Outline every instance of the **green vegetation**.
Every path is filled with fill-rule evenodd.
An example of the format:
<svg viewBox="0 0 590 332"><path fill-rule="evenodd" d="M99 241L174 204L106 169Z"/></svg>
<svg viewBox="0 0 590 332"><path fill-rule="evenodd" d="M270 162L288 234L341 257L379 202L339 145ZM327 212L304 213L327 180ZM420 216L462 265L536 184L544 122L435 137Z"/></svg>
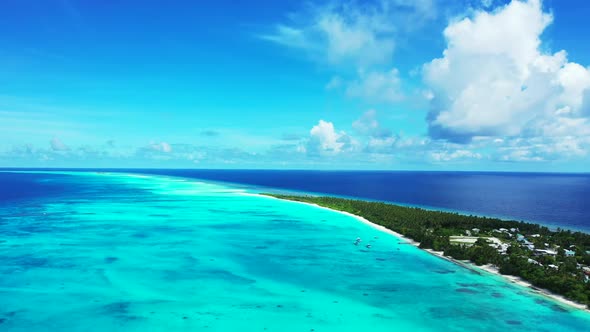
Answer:
<svg viewBox="0 0 590 332"><path fill-rule="evenodd" d="M376 202L329 197L299 196L272 194L264 194L278 198L315 204L361 216L374 223L392 230L420 243L420 248L442 251L444 255L459 260L468 260L478 265L491 264L497 266L502 274L518 276L536 286L564 296L579 303L590 305L590 284L588 275L590 274L590 234L559 229L555 231L540 225L529 223L435 211ZM461 243L457 235L474 235L468 238L475 243Z"/></svg>

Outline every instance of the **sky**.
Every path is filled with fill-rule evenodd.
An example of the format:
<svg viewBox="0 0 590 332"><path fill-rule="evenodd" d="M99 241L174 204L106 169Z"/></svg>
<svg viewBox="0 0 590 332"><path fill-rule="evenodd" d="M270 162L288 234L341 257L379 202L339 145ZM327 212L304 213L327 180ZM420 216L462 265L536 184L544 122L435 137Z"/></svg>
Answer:
<svg viewBox="0 0 590 332"><path fill-rule="evenodd" d="M343 169L589 172L590 160L590 2L582 0L453 0L229 1L2 0L0 10L0 167L230 168L251 169Z"/></svg>

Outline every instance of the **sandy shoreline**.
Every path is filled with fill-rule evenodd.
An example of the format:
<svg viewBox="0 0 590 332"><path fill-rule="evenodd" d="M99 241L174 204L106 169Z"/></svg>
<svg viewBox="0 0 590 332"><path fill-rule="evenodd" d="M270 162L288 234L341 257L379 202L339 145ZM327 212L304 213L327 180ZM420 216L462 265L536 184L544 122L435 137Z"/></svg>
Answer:
<svg viewBox="0 0 590 332"><path fill-rule="evenodd" d="M443 252L435 251L431 249L420 249L430 254L481 274L480 271L501 277L508 282L524 287L532 293L543 296L561 304L590 313L590 309L583 305L567 299L563 296L552 293L549 291L536 287L519 277L501 274L495 266L489 264L487 265L479 266L467 261L460 261L443 255ZM337 210L325 207L312 203L291 200L281 199L276 197L256 194L242 193L243 195L247 195L271 198L309 205L319 208L343 214L354 218L361 222L381 231L393 235L407 243L419 248L419 243L385 227L371 222L363 217L344 211Z"/></svg>

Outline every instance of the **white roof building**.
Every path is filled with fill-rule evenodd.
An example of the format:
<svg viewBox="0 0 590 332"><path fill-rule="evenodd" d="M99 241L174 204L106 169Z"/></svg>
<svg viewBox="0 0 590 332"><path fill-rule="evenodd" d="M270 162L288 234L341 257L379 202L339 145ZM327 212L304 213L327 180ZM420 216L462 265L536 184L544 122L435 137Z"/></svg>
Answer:
<svg viewBox="0 0 590 332"><path fill-rule="evenodd" d="M557 255L557 252L553 250L547 249L535 249L535 252L541 254L553 256Z"/></svg>

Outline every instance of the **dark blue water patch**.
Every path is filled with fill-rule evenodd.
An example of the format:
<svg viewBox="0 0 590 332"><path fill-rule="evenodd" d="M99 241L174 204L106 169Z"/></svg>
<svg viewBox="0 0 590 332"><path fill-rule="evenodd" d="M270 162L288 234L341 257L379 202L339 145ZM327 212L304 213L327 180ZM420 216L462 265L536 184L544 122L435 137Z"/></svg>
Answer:
<svg viewBox="0 0 590 332"><path fill-rule="evenodd" d="M517 320L506 320L506 323L510 325L522 325L522 322Z"/></svg>
<svg viewBox="0 0 590 332"><path fill-rule="evenodd" d="M476 288L480 287L484 287L486 285L479 283L462 283L458 282L457 285L464 287L476 287Z"/></svg>
<svg viewBox="0 0 590 332"><path fill-rule="evenodd" d="M68 177L64 175L52 174L18 173L12 173L0 172L0 204L4 205L16 201L25 200L29 200L42 197L58 197L69 191L76 191L76 188L72 188L69 184L59 181ZM50 182L46 181L48 179L56 179L57 181Z"/></svg>
<svg viewBox="0 0 590 332"><path fill-rule="evenodd" d="M120 302L115 302L104 305L102 307L105 313L112 315L125 315L129 313L129 309L132 303L124 301L118 301Z"/></svg>
<svg viewBox="0 0 590 332"><path fill-rule="evenodd" d="M119 258L115 257L105 257L104 260L105 263L110 264L115 262L119 260Z"/></svg>
<svg viewBox="0 0 590 332"><path fill-rule="evenodd" d="M4 172L0 171L0 207L10 207L17 203L22 207L37 207L41 204L48 202L61 202L67 205L75 205L88 201L87 197L101 197L101 199L113 201L120 200L132 200L138 197L149 195L148 191L117 182L111 182L107 177L99 182L89 178L56 173L32 173Z"/></svg>
<svg viewBox="0 0 590 332"><path fill-rule="evenodd" d="M385 283L381 284L354 284L349 286L349 289L357 291L377 292L382 293L380 292L387 293L398 292L399 290L399 286L391 284L392 283Z"/></svg>
<svg viewBox="0 0 590 332"><path fill-rule="evenodd" d="M28 223L30 224L21 225L18 227L18 231L24 236L25 235L29 235L26 233L47 233L54 232L55 228L50 225L37 223Z"/></svg>
<svg viewBox="0 0 590 332"><path fill-rule="evenodd" d="M45 267L49 266L49 259L45 258L38 257L31 254L16 256L0 256L0 260L3 266L12 266L27 269Z"/></svg>
<svg viewBox="0 0 590 332"><path fill-rule="evenodd" d="M434 270L432 271L438 274L451 274L456 273L456 271L450 270Z"/></svg>
<svg viewBox="0 0 590 332"><path fill-rule="evenodd" d="M459 288L454 291L461 293L474 294L478 294L479 292L473 289L467 288Z"/></svg>
<svg viewBox="0 0 590 332"><path fill-rule="evenodd" d="M548 300L542 299L535 299L535 303L540 304L544 306L550 306L554 303L549 302Z"/></svg>
<svg viewBox="0 0 590 332"><path fill-rule="evenodd" d="M53 258L52 257L48 258L32 254L25 254L23 255L10 256L8 255L0 256L1 267L6 268L15 268L27 270L32 269L42 268L65 269L71 269L77 267L73 259L67 257Z"/></svg>
<svg viewBox="0 0 590 332"><path fill-rule="evenodd" d="M131 235L131 237L138 238L143 239L141 238L146 238L150 237L150 234L146 232L136 232Z"/></svg>
<svg viewBox="0 0 590 332"><path fill-rule="evenodd" d="M110 316L116 319L123 324L131 321L135 321L141 319L145 319L145 317L139 316L131 313L131 309L130 308L132 304L131 302L119 301L121 302L115 302L105 305L101 306L99 310L99 314L102 315Z"/></svg>
<svg viewBox="0 0 590 332"><path fill-rule="evenodd" d="M570 309L563 306L556 304L551 305L551 307L552 311L560 312L566 312L570 311Z"/></svg>

